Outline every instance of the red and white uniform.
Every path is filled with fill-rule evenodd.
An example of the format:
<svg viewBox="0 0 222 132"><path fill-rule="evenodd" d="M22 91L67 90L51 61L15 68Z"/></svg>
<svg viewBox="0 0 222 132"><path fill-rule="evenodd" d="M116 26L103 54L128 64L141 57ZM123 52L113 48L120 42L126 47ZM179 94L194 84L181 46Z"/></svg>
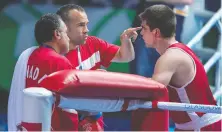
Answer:
<svg viewBox="0 0 222 132"><path fill-rule="evenodd" d="M33 52L28 59L26 77L26 88L31 87L39 87L39 83L46 77L50 74L57 71L68 69L73 69L72 65L71 64L67 58L55 52L52 48L42 46L33 51ZM70 114L65 112L60 108L56 108L53 112L52 121L52 130L54 131L77 130L78 126L73 125L73 121L75 121L77 116L71 117L67 119L65 118Z"/></svg>
<svg viewBox="0 0 222 132"><path fill-rule="evenodd" d="M192 58L195 68L195 74L191 81L180 88L176 88L172 86L168 85L169 94L169 98L170 102L179 102L184 103L199 104L212 105L216 105L216 102L210 89L209 83L208 82L208 78L202 63L201 63L199 59L192 50L185 45L180 43L179 43L171 45L169 48L176 48L181 50ZM217 114L192 112L174 111L170 111L170 116L172 119L176 124L176 128L179 130L201 130L205 131L209 130L213 131L217 131L221 130L221 115Z"/></svg>
<svg viewBox="0 0 222 132"><path fill-rule="evenodd" d="M85 44L84 45L80 45L80 54L79 56L78 51L78 49L71 50L66 56L73 66L77 69L79 69L80 65L82 66L82 69L93 70L95 70L101 68L101 66L107 67L110 65L111 61L112 60L119 49L119 46L113 45L115 44L110 44L107 42L103 40L93 36L89 36L87 39ZM81 62L78 61L81 59ZM82 57L79 59L80 56Z"/></svg>
<svg viewBox="0 0 222 132"><path fill-rule="evenodd" d="M113 44L111 44L103 40L93 36L89 36L87 39L85 44L79 46L79 48L69 51L66 55L66 56L73 66L74 67L77 69L88 70L92 70L101 69L101 66L107 67L110 65L111 61L112 60L119 49L119 46L117 46ZM83 128L85 123L86 122L93 124L90 129L93 131L103 130L104 129L103 122L103 116L96 120L98 121L92 120L91 120L87 117L88 118L87 121L83 121L79 124L79 130L81 131L84 129L86 130L87 128ZM101 129L97 128L100 127L101 127ZM100 125L95 125L98 124Z"/></svg>
<svg viewBox="0 0 222 132"><path fill-rule="evenodd" d="M188 103L195 104L216 105L216 102L210 89L208 81L207 75L203 66L199 59L192 50L185 45L180 43L176 43L168 47L168 49L175 48L181 50L192 58L195 68L195 74L193 78L187 84L180 88L176 88L172 86L168 86L169 97L169 101L171 102ZM177 111L169 111L171 119L176 123L176 130L190 130L217 131L221 130L221 123L222 115L218 114L206 113L191 112ZM158 127L158 122L157 124L153 123L154 122L145 118L150 116L150 113L146 111L142 111L138 110L134 112L132 118L133 118L132 129L134 130L141 131L148 130L148 128L157 125ZM154 117L155 121L159 119Z"/></svg>
<svg viewBox="0 0 222 132"><path fill-rule="evenodd" d="M46 77L50 74L57 71L68 69L72 69L72 65L71 64L67 58L55 52L52 48L44 47L40 47L33 51L28 60L27 66L26 83L26 87L38 87L40 82Z"/></svg>

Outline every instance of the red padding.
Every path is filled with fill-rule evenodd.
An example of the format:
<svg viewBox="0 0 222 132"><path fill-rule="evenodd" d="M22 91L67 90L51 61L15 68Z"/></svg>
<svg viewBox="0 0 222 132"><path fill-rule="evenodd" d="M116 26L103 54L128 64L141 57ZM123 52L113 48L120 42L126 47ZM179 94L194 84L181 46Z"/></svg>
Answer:
<svg viewBox="0 0 222 132"><path fill-rule="evenodd" d="M152 101L152 108L157 109L158 108L157 103L158 105L158 101Z"/></svg>
<svg viewBox="0 0 222 132"><path fill-rule="evenodd" d="M129 105L130 100L126 99L124 99L124 103L122 107L122 110L120 111L126 111Z"/></svg>
<svg viewBox="0 0 222 132"><path fill-rule="evenodd" d="M41 131L42 129L42 124L40 123L34 123L22 122L21 125L17 126L18 131Z"/></svg>
<svg viewBox="0 0 222 132"><path fill-rule="evenodd" d="M77 96L82 97L106 97L113 98L111 97L135 98L157 100L160 97L166 96L167 90L165 86L151 79L136 75L122 73L108 72L99 71L85 70L65 70L54 73L50 75L41 82L40 86L63 95L77 97Z"/></svg>

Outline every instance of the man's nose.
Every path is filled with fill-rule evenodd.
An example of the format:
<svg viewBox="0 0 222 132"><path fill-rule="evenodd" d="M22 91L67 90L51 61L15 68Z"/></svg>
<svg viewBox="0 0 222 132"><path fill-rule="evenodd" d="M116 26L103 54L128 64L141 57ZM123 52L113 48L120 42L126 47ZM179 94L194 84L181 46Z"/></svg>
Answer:
<svg viewBox="0 0 222 132"><path fill-rule="evenodd" d="M84 33L88 33L89 31L88 27L85 27L84 29Z"/></svg>

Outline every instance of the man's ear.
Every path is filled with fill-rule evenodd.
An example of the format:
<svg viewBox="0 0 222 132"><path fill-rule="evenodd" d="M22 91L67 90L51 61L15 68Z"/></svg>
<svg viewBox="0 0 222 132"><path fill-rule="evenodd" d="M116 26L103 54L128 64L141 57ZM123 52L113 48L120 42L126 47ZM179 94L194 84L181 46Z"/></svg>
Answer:
<svg viewBox="0 0 222 132"><path fill-rule="evenodd" d="M156 27L153 31L156 38L157 38L161 37L161 33L159 29L157 28Z"/></svg>
<svg viewBox="0 0 222 132"><path fill-rule="evenodd" d="M54 37L57 39L61 39L61 33L57 30L55 30L54 33Z"/></svg>

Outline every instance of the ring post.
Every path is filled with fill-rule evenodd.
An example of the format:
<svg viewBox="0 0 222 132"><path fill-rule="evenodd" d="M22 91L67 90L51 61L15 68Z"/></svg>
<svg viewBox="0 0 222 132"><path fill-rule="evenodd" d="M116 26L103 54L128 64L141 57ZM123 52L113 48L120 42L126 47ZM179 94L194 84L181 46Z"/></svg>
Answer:
<svg viewBox="0 0 222 132"><path fill-rule="evenodd" d="M51 129L51 119L53 102L54 102L53 96L52 92L47 90L44 88L27 88L23 90L24 99L23 102L23 107L22 122L19 128L17 129L22 129L29 131L50 131Z"/></svg>

